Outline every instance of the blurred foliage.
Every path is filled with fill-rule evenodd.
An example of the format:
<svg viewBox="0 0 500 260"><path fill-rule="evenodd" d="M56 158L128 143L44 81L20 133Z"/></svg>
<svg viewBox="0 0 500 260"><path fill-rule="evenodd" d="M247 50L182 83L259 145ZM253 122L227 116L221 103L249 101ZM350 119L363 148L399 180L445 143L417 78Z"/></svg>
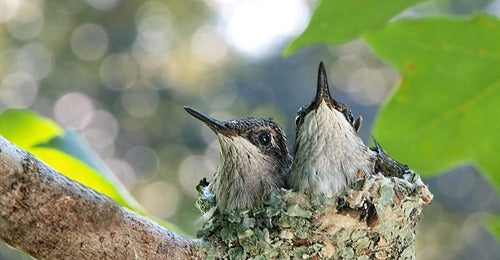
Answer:
<svg viewBox="0 0 500 260"><path fill-rule="evenodd" d="M423 0L407 0L403 1L397 0L321 0L317 6L306 30L300 36L293 40L289 46L285 49L284 54L289 55L301 47L316 43L340 44L353 40L363 34L379 28L383 26L392 18L403 10Z"/></svg>
<svg viewBox="0 0 500 260"><path fill-rule="evenodd" d="M494 234L496 239L499 244L500 242L500 217L490 217L486 219L486 225L490 231Z"/></svg>
<svg viewBox="0 0 500 260"><path fill-rule="evenodd" d="M500 20L492 16L479 14L468 19L430 18L398 22L365 37L376 53L396 66L402 74L402 81L393 96L380 110L375 127L374 134L395 157L409 164L424 176L431 176L439 173L450 167L467 162L474 162L500 191L500 162L496 151L500 144L500 121L490 119L500 117L500 50Z"/></svg>
<svg viewBox="0 0 500 260"><path fill-rule="evenodd" d="M16 110L12 109L3 112L0 116L0 131L1 135L23 149L28 149L37 145L37 144L44 143L57 136L63 135L64 131L60 126L51 120L39 116L32 112L24 110Z"/></svg>
<svg viewBox="0 0 500 260"><path fill-rule="evenodd" d="M61 173L70 178L101 193L106 195L119 204L132 210L142 215L147 215L145 211L133 198L108 169L92 151L85 142L69 130L65 131L54 122L48 119L41 117L35 113L28 110L16 109L7 110L0 114L0 134L8 140L31 153ZM179 228L174 225L164 221L159 222L166 227L177 232L183 233ZM92 165L99 165L99 167L92 167Z"/></svg>
<svg viewBox="0 0 500 260"><path fill-rule="evenodd" d="M374 129L374 134L394 157L409 164L424 176L432 176L443 173L448 169L469 163L477 166L482 174L487 178L500 194L500 163L497 150L500 145L500 122L494 118L500 118L500 21L497 17L481 14L466 19L446 18L430 18L398 22L389 25L385 28L365 36L377 54L396 66L402 74L402 81L394 94L380 110ZM491 225L487 225L496 237L500 237L500 230Z"/></svg>
<svg viewBox="0 0 500 260"><path fill-rule="evenodd" d="M500 193L500 165L497 150L500 145L500 122L494 119L500 118L500 22L499 17L482 14L477 14L468 18L437 17L431 18L397 19L386 24L394 16L403 9L419 1L387 1L393 4L380 4L380 1L321 1L317 6L310 23L304 33L292 42L283 54L287 55L304 45L321 42L336 44L351 40L361 35L379 56L397 67L400 72L402 80L394 93L380 109L374 128L374 136L383 144L385 149L397 159L403 161L425 176L433 176L455 167L469 163L477 166ZM490 228L496 235L500 235L498 228ZM342 26L335 26L342 22Z"/></svg>

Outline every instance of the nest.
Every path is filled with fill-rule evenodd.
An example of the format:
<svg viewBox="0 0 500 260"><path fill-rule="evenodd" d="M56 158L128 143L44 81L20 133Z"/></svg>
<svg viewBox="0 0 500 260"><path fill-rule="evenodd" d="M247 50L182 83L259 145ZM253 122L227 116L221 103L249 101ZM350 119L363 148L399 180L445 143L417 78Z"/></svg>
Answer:
<svg viewBox="0 0 500 260"><path fill-rule="evenodd" d="M415 249L416 227L423 205L432 201L432 195L418 175L412 172L400 177L388 177L381 174L365 176L361 171L354 186L341 196L329 198L319 195L307 195L283 189L273 191L262 208L230 212L222 214L215 209L214 197L203 195L199 197L198 204L206 220L198 235L202 242L199 246L200 254L209 259L336 259L415 259Z"/></svg>

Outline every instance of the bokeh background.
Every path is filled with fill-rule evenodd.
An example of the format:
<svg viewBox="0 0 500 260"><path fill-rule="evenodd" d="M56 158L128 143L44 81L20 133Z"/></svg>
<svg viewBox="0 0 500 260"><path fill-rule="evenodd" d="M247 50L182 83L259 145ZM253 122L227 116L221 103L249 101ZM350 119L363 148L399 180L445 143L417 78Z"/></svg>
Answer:
<svg viewBox="0 0 500 260"><path fill-rule="evenodd" d="M388 96L399 81L398 73L375 56L361 40L338 46L313 46L302 49L292 56L284 59L279 53L293 37L301 33L307 24L316 1L308 0L182 0L172 1L82 0L73 1L15 0L0 0L0 111L10 108L28 108L53 119L64 126L75 130L85 139L143 206L152 214L178 225L192 236L200 226L199 213L194 205L196 195L195 186L202 177L211 178L216 169L219 145L213 133L181 108L186 104L222 120L253 116L273 118L283 126L292 145L294 140L294 120L297 109L311 101L314 95L318 62L322 60L326 64L334 97L350 106L355 115L362 115L365 120L360 134L368 144L372 125L378 107ZM426 207L419 227L417 255L419 259L500 259L500 249L496 241L482 226L482 219L490 214L500 212L500 200L490 186L473 167L463 167L426 181L435 195L433 203ZM424 2L399 16L464 15L479 11L500 15L500 0L438 0ZM21 257L13 250L1 245L0 258L11 259Z"/></svg>

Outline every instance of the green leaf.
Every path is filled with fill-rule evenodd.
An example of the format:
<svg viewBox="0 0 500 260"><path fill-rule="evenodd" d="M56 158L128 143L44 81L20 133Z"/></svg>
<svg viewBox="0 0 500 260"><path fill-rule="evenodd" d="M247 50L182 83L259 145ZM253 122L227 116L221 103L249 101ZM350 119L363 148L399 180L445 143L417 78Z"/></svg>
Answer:
<svg viewBox="0 0 500 260"><path fill-rule="evenodd" d="M477 14L471 18L431 18L402 21L392 24L381 30L365 37L378 55L396 66L402 75L402 80L395 93L379 112L374 131L375 136L389 153L427 177L454 166L472 162L476 164L496 186L500 188L500 161L498 157L500 144L500 23L499 18L483 14Z"/></svg>
<svg viewBox="0 0 500 260"><path fill-rule="evenodd" d="M26 149L39 143L45 142L56 136L62 135L65 131L58 125L52 121L39 116L31 111L20 109L11 109L3 112L0 116L0 134L21 148Z"/></svg>
<svg viewBox="0 0 500 260"><path fill-rule="evenodd" d="M81 161L74 157L56 149L43 147L32 147L29 151L37 157L55 169L71 179L79 182L84 185L92 188L97 191L106 195L121 205L132 208L126 200L124 200L113 184L110 182L98 172Z"/></svg>
<svg viewBox="0 0 500 260"><path fill-rule="evenodd" d="M321 0L317 6L313 14L309 24L305 31L297 38L285 49L284 54L286 56L290 55L299 48L309 44L322 43L338 44L347 42L356 38L362 34L381 27L387 23L390 19L408 7L424 0Z"/></svg>
<svg viewBox="0 0 500 260"><path fill-rule="evenodd" d="M499 243L500 243L500 217L498 216L491 216L487 218L486 219L485 223L487 228L494 236Z"/></svg>
<svg viewBox="0 0 500 260"><path fill-rule="evenodd" d="M146 212L119 181L99 157L92 150L77 134L70 130L65 131L58 125L49 119L44 118L28 110L8 110L0 114L0 134L10 141L33 154L56 170L68 177L109 197L117 203L134 211L144 216L148 216ZM184 234L182 230L176 226L163 220L152 217L149 217L161 225L166 227L173 231Z"/></svg>

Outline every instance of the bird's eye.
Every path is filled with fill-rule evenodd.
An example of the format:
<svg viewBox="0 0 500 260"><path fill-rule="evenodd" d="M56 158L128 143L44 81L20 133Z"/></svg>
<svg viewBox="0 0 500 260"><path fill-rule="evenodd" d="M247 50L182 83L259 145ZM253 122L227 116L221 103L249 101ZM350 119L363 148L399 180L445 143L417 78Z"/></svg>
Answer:
<svg viewBox="0 0 500 260"><path fill-rule="evenodd" d="M261 145L265 145L265 146L269 145L271 141L271 137L270 133L266 132L263 132L259 134L258 138L259 142Z"/></svg>
<svg viewBox="0 0 500 260"><path fill-rule="evenodd" d="M300 122L300 118L301 120L300 116L296 116L295 120L295 124L297 128L299 124Z"/></svg>

